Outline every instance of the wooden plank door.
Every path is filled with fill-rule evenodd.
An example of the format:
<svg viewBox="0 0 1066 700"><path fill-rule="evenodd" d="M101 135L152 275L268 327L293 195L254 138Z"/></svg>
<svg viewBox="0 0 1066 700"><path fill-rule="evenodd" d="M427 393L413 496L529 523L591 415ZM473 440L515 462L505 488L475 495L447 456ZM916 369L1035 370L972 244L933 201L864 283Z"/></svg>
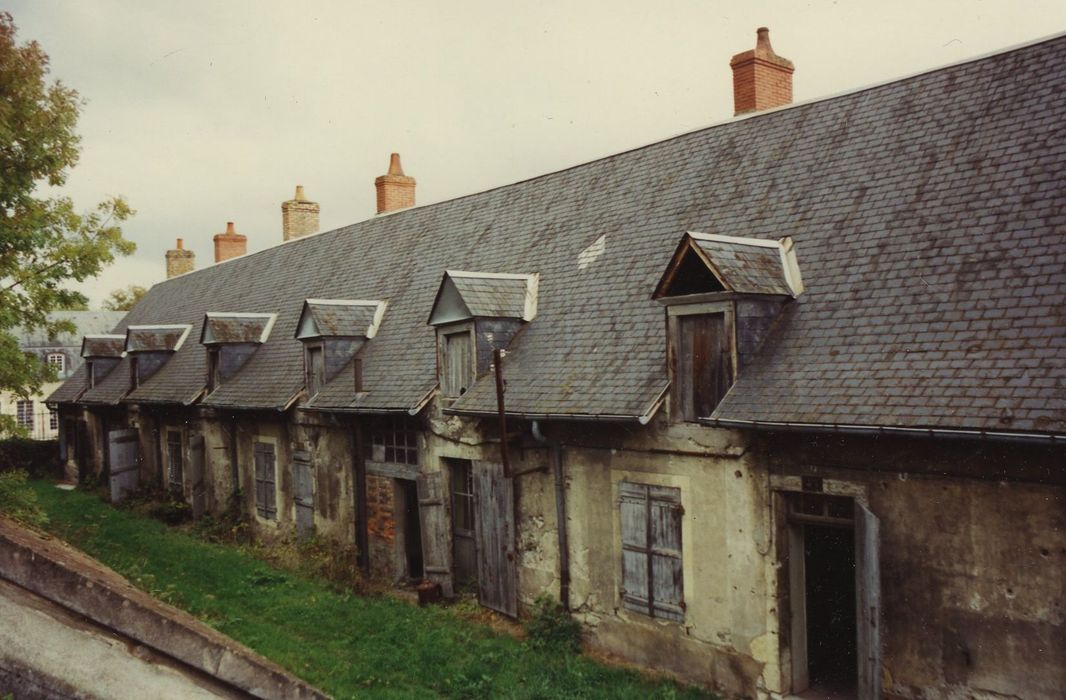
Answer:
<svg viewBox="0 0 1066 700"><path fill-rule="evenodd" d="M483 605L513 617L517 615L516 567L513 480L504 476L502 463L474 461L473 465L476 509L475 522L475 537L478 560L478 584L479 602Z"/></svg>
<svg viewBox="0 0 1066 700"><path fill-rule="evenodd" d="M309 537L314 533L313 477L310 462L296 459L292 464L294 483L294 499L297 536L302 539Z"/></svg>
<svg viewBox="0 0 1066 700"><path fill-rule="evenodd" d="M447 491L445 486L443 473L438 471L420 474L417 478L416 484L421 522L423 554L423 567L425 577L440 584L445 597L453 595L452 566L452 557L447 507Z"/></svg>
<svg viewBox="0 0 1066 700"><path fill-rule="evenodd" d="M879 551L879 519L860 503L855 503L855 509L856 613L858 670L858 699L863 700L879 700L882 694L881 681L881 669L882 663L880 629L881 593Z"/></svg>
<svg viewBox="0 0 1066 700"><path fill-rule="evenodd" d="M194 435L190 438L189 451L189 479L192 491L192 509L194 520L202 517L206 509L205 460L204 439L203 435Z"/></svg>
<svg viewBox="0 0 1066 700"><path fill-rule="evenodd" d="M110 493L112 502L119 502L124 499L127 493L137 487L139 479L139 452L138 435L136 429L111 430L108 434L108 453L110 481Z"/></svg>

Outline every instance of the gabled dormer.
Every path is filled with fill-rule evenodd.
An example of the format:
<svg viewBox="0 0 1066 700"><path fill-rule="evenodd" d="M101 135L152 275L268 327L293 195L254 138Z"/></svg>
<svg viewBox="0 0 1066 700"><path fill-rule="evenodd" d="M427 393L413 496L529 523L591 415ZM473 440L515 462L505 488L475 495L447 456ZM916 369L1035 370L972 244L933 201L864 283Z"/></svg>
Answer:
<svg viewBox="0 0 1066 700"><path fill-rule="evenodd" d="M766 240L689 232L684 235L652 296L667 308L667 350L671 391L671 416L676 420L693 421L711 414L733 384L737 371L749 362L784 306L804 291L792 239Z"/></svg>
<svg viewBox="0 0 1066 700"><path fill-rule="evenodd" d="M126 336L122 335L84 335L81 351L81 355L85 362L87 378L87 387L93 388L116 367L125 355L125 346Z"/></svg>
<svg viewBox="0 0 1066 700"><path fill-rule="evenodd" d="M353 365L353 390L360 393L363 389L361 363L356 356L367 341L375 336L382 322L387 304L384 300L372 300L306 299L296 330L295 338L303 342L304 350L305 384L308 396L313 396L355 358Z"/></svg>
<svg viewBox="0 0 1066 700"><path fill-rule="evenodd" d="M235 375L260 346L267 341L276 320L276 314L258 313L208 312L205 316L200 341L205 347L207 354L207 391L211 392Z"/></svg>
<svg viewBox="0 0 1066 700"><path fill-rule="evenodd" d="M436 327L438 355L438 376L443 397L453 399L462 396L477 378L491 370L494 349L506 350L513 338L525 324L536 316L539 274L508 274L469 272L449 270L445 272L427 324Z"/></svg>
<svg viewBox="0 0 1066 700"><path fill-rule="evenodd" d="M131 388L134 389L160 369L183 345L191 330L191 324L172 324L170 325L137 325L128 327L125 339L125 351L130 359L130 370Z"/></svg>

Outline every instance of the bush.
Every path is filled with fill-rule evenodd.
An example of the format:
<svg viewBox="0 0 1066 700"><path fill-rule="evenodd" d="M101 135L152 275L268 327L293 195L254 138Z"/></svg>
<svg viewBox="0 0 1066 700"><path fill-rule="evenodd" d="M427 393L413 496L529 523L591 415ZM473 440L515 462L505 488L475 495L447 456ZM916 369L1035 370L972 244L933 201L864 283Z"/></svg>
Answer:
<svg viewBox="0 0 1066 700"><path fill-rule="evenodd" d="M31 526L38 527L45 525L48 521L47 515L37 502L37 495L27 484L28 474L24 471L19 470L0 473L0 514Z"/></svg>
<svg viewBox="0 0 1066 700"><path fill-rule="evenodd" d="M216 517L209 514L203 515L193 526L193 532L203 539L217 543L249 544L252 540L249 519L243 508L243 499L241 490L236 490L230 494L224 510Z"/></svg>
<svg viewBox="0 0 1066 700"><path fill-rule="evenodd" d="M341 543L320 534L300 540L290 534L269 544L257 545L252 549L256 554L278 568L330 585L334 590L364 592L364 579L358 565L358 550L354 545Z"/></svg>
<svg viewBox="0 0 1066 700"><path fill-rule="evenodd" d="M26 472L31 478L39 478L49 476L58 478L62 476L62 466L59 461L58 440L41 441L24 438L8 438L0 441L0 472L14 471L19 470Z"/></svg>
<svg viewBox="0 0 1066 700"><path fill-rule="evenodd" d="M580 652L581 632L581 624L570 616L560 603L547 595L540 595L535 599L531 616L525 625L528 636L528 643L532 648L571 652Z"/></svg>

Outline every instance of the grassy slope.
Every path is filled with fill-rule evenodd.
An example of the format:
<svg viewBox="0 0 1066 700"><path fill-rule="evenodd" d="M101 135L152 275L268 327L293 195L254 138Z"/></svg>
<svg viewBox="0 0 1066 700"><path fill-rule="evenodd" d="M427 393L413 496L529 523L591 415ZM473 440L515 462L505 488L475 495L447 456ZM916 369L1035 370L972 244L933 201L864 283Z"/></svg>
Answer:
<svg viewBox="0 0 1066 700"><path fill-rule="evenodd" d="M338 594L324 586L276 570L237 549L206 543L162 524L112 508L89 493L61 491L42 481L33 485L50 519L47 529L110 566L153 595L186 610L337 697L490 697L537 698L569 697L636 698L708 697L700 691L666 682L652 683L629 671L607 668L581 656L531 650L520 642L461 619L444 608L419 609L392 599Z"/></svg>

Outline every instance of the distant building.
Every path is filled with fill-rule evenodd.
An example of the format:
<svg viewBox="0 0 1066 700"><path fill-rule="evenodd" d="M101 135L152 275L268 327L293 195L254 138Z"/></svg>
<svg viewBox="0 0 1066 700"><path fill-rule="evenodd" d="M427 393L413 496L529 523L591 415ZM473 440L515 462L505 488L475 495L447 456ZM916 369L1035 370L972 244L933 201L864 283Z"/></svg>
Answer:
<svg viewBox="0 0 1066 700"><path fill-rule="evenodd" d="M50 314L50 320L70 320L76 324L75 333L65 333L50 339L44 329L29 331L16 329L14 333L23 351L38 356L41 362L55 367L57 374L57 381L45 384L37 395L24 399L9 392L0 392L0 414L13 415L20 426L27 428L34 439L55 439L58 435L58 415L46 407L44 400L82 365L83 360L80 354L82 337L88 335L107 333L121 321L126 312L94 311L61 311Z"/></svg>

